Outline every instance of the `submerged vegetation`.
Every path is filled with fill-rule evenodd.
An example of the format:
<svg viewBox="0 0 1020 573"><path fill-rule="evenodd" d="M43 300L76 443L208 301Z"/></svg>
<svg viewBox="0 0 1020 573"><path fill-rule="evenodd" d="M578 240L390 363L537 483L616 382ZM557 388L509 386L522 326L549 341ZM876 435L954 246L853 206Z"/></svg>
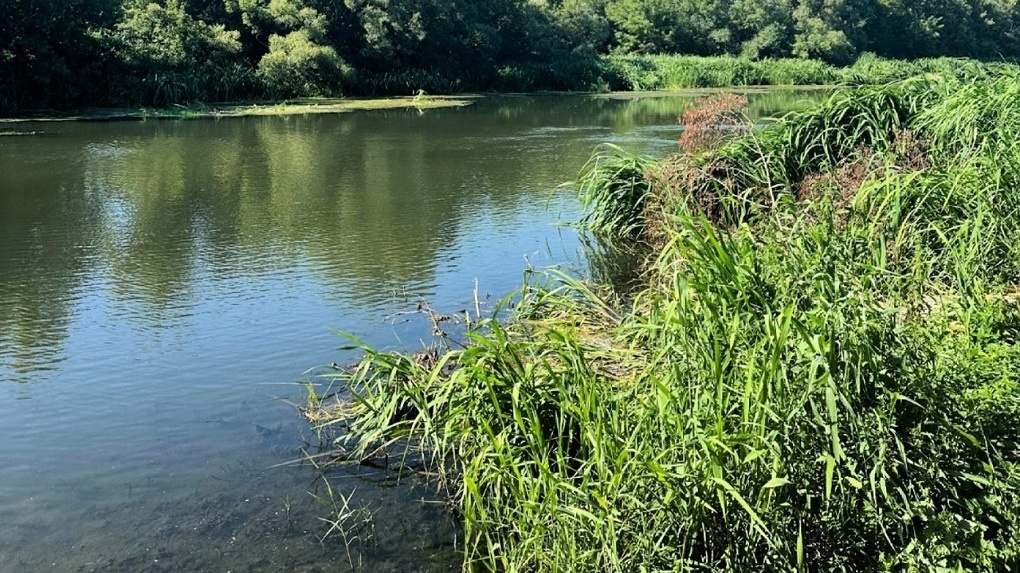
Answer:
<svg viewBox="0 0 1020 573"><path fill-rule="evenodd" d="M414 356L368 349L360 366L337 377L350 401L324 425L343 423L339 439L354 462L387 447L424 451L465 525L466 568L502 571L1001 571L1020 569L1020 430L1020 120L1020 74L1006 70L978 76L928 75L884 86L843 90L811 110L796 112L759 129L731 129L653 165L611 147L599 151L578 187L590 211L585 223L604 241L643 243L649 250L643 281L633 292L619 293L560 274L529 281L517 295L512 319L483 321L468 333L466 347ZM734 118L737 101L714 101L709 113L684 114L709 126L711 117Z"/></svg>

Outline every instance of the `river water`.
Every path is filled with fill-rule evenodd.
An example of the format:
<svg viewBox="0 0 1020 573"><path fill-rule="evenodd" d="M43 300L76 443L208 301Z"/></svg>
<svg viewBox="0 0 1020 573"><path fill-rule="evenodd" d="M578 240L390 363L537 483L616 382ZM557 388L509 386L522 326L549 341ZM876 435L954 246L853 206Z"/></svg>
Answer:
<svg viewBox="0 0 1020 573"><path fill-rule="evenodd" d="M547 96L483 98L464 108L207 120L0 124L0 131L37 132L30 136L0 136L0 572L341 571L459 571L457 526L428 486L354 470L333 478L333 502L346 500L361 527L345 536L323 521L335 508L317 470L309 464L290 464L318 440L296 411L317 366L355 361L358 356L334 350L345 342L333 330L348 331L379 347L416 350L428 339L432 324L414 311L421 300L442 312L473 308L476 290L484 308L519 285L525 269L558 265L578 274L588 272L582 243L573 231L555 224L579 216L574 197L556 186L574 176L600 141L659 156L675 148L675 119L689 96ZM774 115L818 94L768 92L750 95L753 115Z"/></svg>

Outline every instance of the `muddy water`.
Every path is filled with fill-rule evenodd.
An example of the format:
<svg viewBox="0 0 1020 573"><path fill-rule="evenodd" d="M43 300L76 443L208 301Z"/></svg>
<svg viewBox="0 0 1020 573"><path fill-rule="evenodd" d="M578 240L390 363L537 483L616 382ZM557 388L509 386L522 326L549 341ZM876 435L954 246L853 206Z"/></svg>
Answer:
<svg viewBox="0 0 1020 573"><path fill-rule="evenodd" d="M570 194L553 189L574 175L600 141L661 155L672 148L679 131L673 125L686 97L489 97L465 108L214 120L0 125L36 135L0 137L0 572L126 571L441 571L458 569L458 529L430 488L368 468L338 476L333 507L314 466L290 463L318 441L295 412L313 367L357 358L334 349L343 343L332 329L348 331L377 346L416 349L429 337L430 323L412 312L420 299L445 312L473 307L476 284L483 307L518 286L525 268L561 265L583 274L586 261L577 236L554 223L577 218L577 207ZM756 114L772 115L813 96L770 92L750 97ZM322 520L343 504L362 527L340 534Z"/></svg>

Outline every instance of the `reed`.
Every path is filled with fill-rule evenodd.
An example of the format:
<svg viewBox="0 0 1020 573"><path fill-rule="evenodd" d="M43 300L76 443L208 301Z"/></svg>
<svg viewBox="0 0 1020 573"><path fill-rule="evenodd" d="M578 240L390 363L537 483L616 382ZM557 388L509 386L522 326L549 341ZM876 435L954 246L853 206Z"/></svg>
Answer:
<svg viewBox="0 0 1020 573"><path fill-rule="evenodd" d="M521 287L512 320L485 320L469 333L467 346L425 360L366 348L361 367L340 376L351 401L351 427L340 438L356 458L399 443L425 452L465 521L466 571L1005 571L1020 568L1020 433L1014 421L1020 416L1020 217L1017 77L1009 72L965 81L946 75L840 92L819 106L673 161L708 174L699 193L753 197L758 206L718 216L691 197L700 179L642 178L640 194L631 189L644 165L623 157L628 169L585 169L589 178L603 177L604 199L585 201L609 236L635 241L655 227L656 251L645 267L646 284L624 302L614 293L554 272Z"/></svg>
<svg viewBox="0 0 1020 573"><path fill-rule="evenodd" d="M881 85L928 73L951 75L993 72L1003 68L1014 68L1015 64L1004 62L987 63L963 58L937 58L910 60L883 59L866 52L850 67L837 67L815 60L789 58L756 60L730 56L640 55L614 55L604 57L600 69L610 89L636 91L755 86Z"/></svg>
<svg viewBox="0 0 1020 573"><path fill-rule="evenodd" d="M592 155L589 161L582 167L579 178L574 185L581 203L587 214L581 222L582 226L599 235L631 236L643 232L642 216L650 191L650 183L645 175L654 162L653 157L630 154L614 144L602 144Z"/></svg>

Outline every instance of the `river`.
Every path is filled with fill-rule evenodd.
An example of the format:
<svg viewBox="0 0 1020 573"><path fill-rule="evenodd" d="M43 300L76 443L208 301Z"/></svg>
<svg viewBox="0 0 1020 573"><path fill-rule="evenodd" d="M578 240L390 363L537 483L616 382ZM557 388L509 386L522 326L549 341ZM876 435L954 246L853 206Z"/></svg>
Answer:
<svg viewBox="0 0 1020 573"><path fill-rule="evenodd" d="M432 324L414 311L421 300L443 313L473 308L476 289L484 311L520 284L525 269L557 265L579 274L589 273L582 243L573 230L555 224L579 217L575 199L557 185L573 177L600 141L659 156L676 148L676 117L690 97L661 95L486 97L462 108L203 120L0 123L0 131L35 134L0 138L0 572L346 571L458 571L458 528L433 490L408 478L400 483L352 470L333 479L334 499L347 498L366 526L346 537L330 530L324 483L310 464L290 464L319 440L296 411L318 366L356 361L334 330L348 331L379 347L417 350L428 340ZM753 116L774 115L820 94L771 91L749 95Z"/></svg>

